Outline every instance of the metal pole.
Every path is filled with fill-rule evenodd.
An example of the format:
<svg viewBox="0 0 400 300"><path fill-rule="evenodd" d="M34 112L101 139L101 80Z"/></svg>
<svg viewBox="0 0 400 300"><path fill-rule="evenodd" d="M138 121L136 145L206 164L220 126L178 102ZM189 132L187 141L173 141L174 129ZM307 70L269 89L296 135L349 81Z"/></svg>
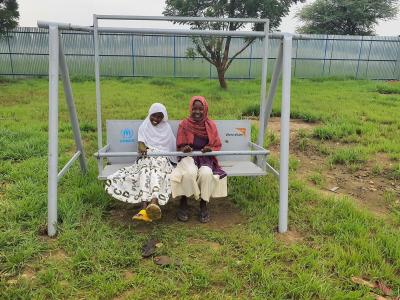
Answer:
<svg viewBox="0 0 400 300"><path fill-rule="evenodd" d="M294 77L296 77L297 61L298 55L299 40L296 40L296 45L295 60L294 60L295 62L293 76Z"/></svg>
<svg viewBox="0 0 400 300"><path fill-rule="evenodd" d="M330 76L331 70L332 60L334 48L334 45L335 39L332 39L331 51L329 63L328 76Z"/></svg>
<svg viewBox="0 0 400 300"><path fill-rule="evenodd" d="M59 37L58 28L55 26L50 26L49 29L49 127L48 129L49 133L48 140L49 138L48 153L48 235L51 237L55 235L57 230L57 185L58 163L58 90L59 68Z"/></svg>
<svg viewBox="0 0 400 300"><path fill-rule="evenodd" d="M269 21L266 21L264 25L264 37L263 46L262 69L261 84L260 103L259 125L258 144L259 146L263 147L265 132L265 113L264 115L266 104L266 91L267 77L268 55L268 47Z"/></svg>
<svg viewBox="0 0 400 300"><path fill-rule="evenodd" d="M174 55L173 62L173 75L175 79L176 75L176 37L174 34L173 41L173 51Z"/></svg>
<svg viewBox="0 0 400 300"><path fill-rule="evenodd" d="M371 51L372 43L373 42L371 38L370 42L368 54L367 59L366 73L365 74L366 79L368 79L368 70L369 66L370 56Z"/></svg>
<svg viewBox="0 0 400 300"><path fill-rule="evenodd" d="M96 95L96 105L97 125L97 129L98 149L101 149L103 147L102 138L102 126L101 103L101 95L100 84L99 53L99 46L98 25L98 21L96 15L93 15L93 24L94 32L93 30L94 42L94 48L95 70ZM103 160L99 159L98 163L99 173L101 176L103 169Z"/></svg>
<svg viewBox="0 0 400 300"><path fill-rule="evenodd" d="M326 60L327 47L328 41L328 35L327 33L326 38L324 54L323 65L322 72L321 76L324 76L324 72Z"/></svg>
<svg viewBox="0 0 400 300"><path fill-rule="evenodd" d="M398 38L399 40L397 44L398 44L397 51L397 59L395 65L395 67L393 73L393 79L395 79L400 80L400 38Z"/></svg>
<svg viewBox="0 0 400 300"><path fill-rule="evenodd" d="M131 48L132 64L132 76L135 77L135 64L134 49L133 35L131 35Z"/></svg>
<svg viewBox="0 0 400 300"><path fill-rule="evenodd" d="M67 102L70 118L72 128L77 149L80 153L79 159L82 172L87 173L87 164L85 158L80 130L79 123L76 112L75 104L74 103L72 89L70 81L69 72L65 57L63 50L61 39L59 37L59 58L61 75L63 83L64 91Z"/></svg>
<svg viewBox="0 0 400 300"><path fill-rule="evenodd" d="M361 43L359 51L358 60L356 71L356 79L358 79L359 67L360 63L361 51L362 53L363 40L364 36L362 36L361 39Z"/></svg>
<svg viewBox="0 0 400 300"><path fill-rule="evenodd" d="M6 34L7 34L7 38L9 53L10 63L11 71L13 78L15 78L14 71L14 70L11 51L10 40L9 32L7 29Z"/></svg>
<svg viewBox="0 0 400 300"><path fill-rule="evenodd" d="M283 40L283 54L282 77L282 94L281 117L280 159L279 196L280 196L279 207L279 232L282 233L286 232L288 228L288 190L289 186L288 182L289 170L289 149L290 127L290 105L291 71L291 60L292 40L292 36L285 36Z"/></svg>
<svg viewBox="0 0 400 300"><path fill-rule="evenodd" d="M252 60L253 42L250 46L249 62L248 78L250 79L251 78L251 74Z"/></svg>
<svg viewBox="0 0 400 300"><path fill-rule="evenodd" d="M267 103L264 114L265 116L265 121L264 126L266 131L267 129L268 123L272 110L273 102L276 92L278 84L282 69L283 45L282 40L281 42L278 50L278 54L277 59L275 63L275 67L273 73L267 99Z"/></svg>

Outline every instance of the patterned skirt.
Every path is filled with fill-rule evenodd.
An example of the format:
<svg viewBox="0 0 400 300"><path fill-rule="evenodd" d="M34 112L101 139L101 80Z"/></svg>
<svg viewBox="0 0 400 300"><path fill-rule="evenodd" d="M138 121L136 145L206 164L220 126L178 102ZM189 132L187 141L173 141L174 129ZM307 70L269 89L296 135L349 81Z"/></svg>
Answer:
<svg viewBox="0 0 400 300"><path fill-rule="evenodd" d="M168 201L171 192L170 177L173 167L167 157L144 157L138 159L137 162L130 166L122 168L113 174L107 177L105 185L105 189L107 193L116 199L125 202L133 203L148 202L157 197L159 205L165 205Z"/></svg>

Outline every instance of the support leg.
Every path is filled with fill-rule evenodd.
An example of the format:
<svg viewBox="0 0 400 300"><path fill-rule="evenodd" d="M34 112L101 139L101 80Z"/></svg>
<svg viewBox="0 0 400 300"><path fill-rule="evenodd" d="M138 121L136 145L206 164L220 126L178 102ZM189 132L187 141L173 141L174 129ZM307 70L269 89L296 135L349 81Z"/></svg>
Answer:
<svg viewBox="0 0 400 300"><path fill-rule="evenodd" d="M51 237L55 235L57 230L57 185L58 163L58 90L59 68L59 40L58 27L54 26L50 26L49 29L49 130L48 161L48 235Z"/></svg>
<svg viewBox="0 0 400 300"><path fill-rule="evenodd" d="M70 119L75 141L77 149L81 153L79 157L80 165L82 172L87 173L87 165L83 148L83 145L80 130L79 123L76 112L70 80L68 66L67 67L65 56L63 52L62 43L59 38L59 51L60 71L63 83L64 91L69 111Z"/></svg>
<svg viewBox="0 0 400 300"><path fill-rule="evenodd" d="M289 164L289 153L290 123L290 95L291 73L291 60L292 40L292 36L284 36L283 41L283 55L282 78L282 91L281 124L280 156L280 166L279 189L280 198L279 207L279 232L282 233L286 232L288 227L288 186Z"/></svg>

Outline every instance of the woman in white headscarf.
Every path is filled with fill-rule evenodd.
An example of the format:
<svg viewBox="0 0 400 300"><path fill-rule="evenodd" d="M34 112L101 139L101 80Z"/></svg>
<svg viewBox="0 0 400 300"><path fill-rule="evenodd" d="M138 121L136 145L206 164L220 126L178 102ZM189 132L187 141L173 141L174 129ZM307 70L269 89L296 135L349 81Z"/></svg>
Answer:
<svg viewBox="0 0 400 300"><path fill-rule="evenodd" d="M165 205L168 201L171 192L170 181L170 175L173 169L171 162L175 162L175 157L165 157L161 156L153 157L146 156L147 153L153 153L158 151L167 152L175 151L176 145L176 139L168 122L168 115L165 106L159 103L155 103L150 107L148 115L141 125L138 132L138 151L141 155L135 164L121 169L107 178L105 189L112 197L125 202L142 204L142 209L132 218L136 220L151 221L161 218L161 211L160 206Z"/></svg>

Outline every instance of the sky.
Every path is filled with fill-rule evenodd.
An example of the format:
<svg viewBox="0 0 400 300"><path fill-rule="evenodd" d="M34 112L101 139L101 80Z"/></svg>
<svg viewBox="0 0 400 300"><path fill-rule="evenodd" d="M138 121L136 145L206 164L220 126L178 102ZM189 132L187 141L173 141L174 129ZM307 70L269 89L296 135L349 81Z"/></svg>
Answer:
<svg viewBox="0 0 400 300"><path fill-rule="evenodd" d="M93 21L92 14L99 14L141 15L148 16L161 16L165 6L165 0L67 0L18 0L20 15L19 26L29 26L33 27L37 26L37 21L40 20L69 23L77 25L92 25ZM147 21L140 24L136 21L123 22L105 21L101 21L100 26L109 26L113 25L122 27L127 26L148 28L152 27L171 28L177 28L173 25L169 22L153 22ZM377 35L396 36L400 35L400 14L395 20L380 22L375 29ZM280 28L281 32L287 32L294 33L299 22L295 17L295 13L305 4L297 4L292 7L289 15L283 19ZM312 2L312 0L307 0L306 3Z"/></svg>

